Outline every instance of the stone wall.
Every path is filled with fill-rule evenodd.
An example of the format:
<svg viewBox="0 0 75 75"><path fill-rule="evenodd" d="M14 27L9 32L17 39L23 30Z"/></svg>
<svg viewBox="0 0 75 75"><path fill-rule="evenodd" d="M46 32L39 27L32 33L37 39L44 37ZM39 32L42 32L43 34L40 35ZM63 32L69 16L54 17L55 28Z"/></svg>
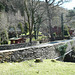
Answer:
<svg viewBox="0 0 75 75"><path fill-rule="evenodd" d="M56 46L57 48L60 44L61 45L67 44L67 47L66 52L70 50L71 50L72 47L75 46L75 41L71 41L62 43L50 44L46 43L48 44L42 44L35 46L28 47L15 49L7 50L0 51L0 62L18 62L32 59L39 58L40 57L44 59L54 59L60 56L60 52L56 50Z"/></svg>
<svg viewBox="0 0 75 75"><path fill-rule="evenodd" d="M0 45L0 51L3 50L8 50L13 49L24 48L28 46L32 46L38 44L35 42L31 43L33 44L28 43L24 43L16 44L4 45Z"/></svg>

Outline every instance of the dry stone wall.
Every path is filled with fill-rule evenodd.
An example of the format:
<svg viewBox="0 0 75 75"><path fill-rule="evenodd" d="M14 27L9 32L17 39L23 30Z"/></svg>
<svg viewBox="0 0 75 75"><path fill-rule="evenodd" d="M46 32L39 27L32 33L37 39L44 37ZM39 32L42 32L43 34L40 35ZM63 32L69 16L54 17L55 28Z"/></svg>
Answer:
<svg viewBox="0 0 75 75"><path fill-rule="evenodd" d="M37 42L33 42L32 44L30 43L26 43L14 44L6 45L8 44L4 45L0 45L0 51L5 50L9 50L13 49L24 48L28 46L32 46L37 44Z"/></svg>
<svg viewBox="0 0 75 75"><path fill-rule="evenodd" d="M19 62L27 60L35 59L36 58L40 58L40 57L44 59L54 59L58 57L59 55L60 57L60 52L56 50L56 46L57 48L60 44L61 45L67 44L68 45L66 51L66 52L70 50L71 50L72 47L75 46L75 41L71 41L73 42L70 41L69 42L63 43L49 44L42 44L35 46L28 47L15 49L7 50L0 51L0 62Z"/></svg>

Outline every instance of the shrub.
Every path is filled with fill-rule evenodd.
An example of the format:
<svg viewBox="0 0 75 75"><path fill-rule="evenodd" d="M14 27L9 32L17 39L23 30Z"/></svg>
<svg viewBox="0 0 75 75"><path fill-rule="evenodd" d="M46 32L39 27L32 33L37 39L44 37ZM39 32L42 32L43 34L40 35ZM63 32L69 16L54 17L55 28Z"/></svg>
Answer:
<svg viewBox="0 0 75 75"><path fill-rule="evenodd" d="M56 32L55 33L54 31L53 36L56 37Z"/></svg>
<svg viewBox="0 0 75 75"><path fill-rule="evenodd" d="M5 40L1 43L4 44L8 44L8 41Z"/></svg>
<svg viewBox="0 0 75 75"><path fill-rule="evenodd" d="M64 37L66 37L70 38L69 28L66 26L64 28Z"/></svg>
<svg viewBox="0 0 75 75"><path fill-rule="evenodd" d="M45 41L47 37L43 35L41 36L39 36L37 40L38 42L39 40L41 44L43 40L44 41Z"/></svg>
<svg viewBox="0 0 75 75"><path fill-rule="evenodd" d="M67 44L63 45L58 46L57 50L59 51L61 55L64 55L65 51L66 53Z"/></svg>

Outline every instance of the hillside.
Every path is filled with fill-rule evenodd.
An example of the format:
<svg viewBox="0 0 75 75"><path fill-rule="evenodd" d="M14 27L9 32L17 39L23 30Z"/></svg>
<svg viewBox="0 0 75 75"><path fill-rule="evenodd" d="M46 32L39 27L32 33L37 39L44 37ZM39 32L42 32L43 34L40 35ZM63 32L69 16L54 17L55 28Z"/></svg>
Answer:
<svg viewBox="0 0 75 75"><path fill-rule="evenodd" d="M22 22L22 24L24 20L23 13L23 0L19 1L21 0L0 0L0 3L4 5L2 6L4 6L5 10L1 12L1 19L3 22L4 18L6 19L5 24L12 25L16 25L20 22ZM2 22L2 24L3 24L3 23Z"/></svg>
<svg viewBox="0 0 75 75"><path fill-rule="evenodd" d="M24 10L24 3L23 0L0 0L0 3L2 3L4 5L5 8L5 12L1 13L4 14L4 17L7 17L7 20L12 25L16 24L16 22L18 23L20 21L23 23L24 20L24 11L23 10ZM60 7L56 7L54 11L55 11L55 14L56 14L55 18L53 18L53 24L52 25L60 25L60 17L62 12L63 13L66 14L67 13L67 10L63 8ZM42 5L43 5L43 7L46 6L44 5L44 2L41 2ZM44 17L46 17L44 13ZM42 11L42 9L41 10ZM58 11L60 11L58 12ZM5 15L7 15L5 16ZM15 22L15 21L17 21ZM44 9L44 8L43 8Z"/></svg>
<svg viewBox="0 0 75 75"><path fill-rule="evenodd" d="M0 3L3 4L4 8L5 6L5 11L3 11L0 13L1 15L1 23L2 27L9 28L9 26L15 26L17 29L17 25L20 23L22 23L23 26L24 24L24 4L23 0L0 0ZM65 14L64 15L64 23L66 20L66 15L68 14L68 10L65 9L57 6L56 8L55 6L54 13L52 21L52 26L61 26L61 13ZM48 21L46 20L45 21L41 23L40 27L40 31L44 33L45 34L46 34L50 31L46 31L50 29L47 28L49 28ZM42 8L40 8L39 12L41 12L41 11L46 9L44 8L45 6L44 2L41 2L42 6L43 4ZM46 19L47 19L46 11L43 15L43 19ZM66 24L69 25L67 23L63 24L66 25ZM72 25L73 27L75 26L73 25Z"/></svg>

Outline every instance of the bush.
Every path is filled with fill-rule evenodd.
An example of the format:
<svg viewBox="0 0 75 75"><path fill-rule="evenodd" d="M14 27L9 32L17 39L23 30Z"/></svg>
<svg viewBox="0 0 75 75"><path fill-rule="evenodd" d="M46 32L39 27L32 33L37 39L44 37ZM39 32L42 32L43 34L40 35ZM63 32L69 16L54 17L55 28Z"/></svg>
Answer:
<svg viewBox="0 0 75 75"><path fill-rule="evenodd" d="M1 43L3 44L8 44L8 42L6 40Z"/></svg>
<svg viewBox="0 0 75 75"><path fill-rule="evenodd" d="M59 51L61 55L64 55L66 51L67 45L67 44L63 45L58 46L57 50Z"/></svg>
<svg viewBox="0 0 75 75"><path fill-rule="evenodd" d="M41 36L39 36L37 40L38 41L41 43L45 41L47 37L43 35Z"/></svg>
<svg viewBox="0 0 75 75"><path fill-rule="evenodd" d="M67 38L65 37L70 38L69 28L66 26L64 28L64 37Z"/></svg>
<svg viewBox="0 0 75 75"><path fill-rule="evenodd" d="M53 36L56 37L56 32L55 33L54 31Z"/></svg>

